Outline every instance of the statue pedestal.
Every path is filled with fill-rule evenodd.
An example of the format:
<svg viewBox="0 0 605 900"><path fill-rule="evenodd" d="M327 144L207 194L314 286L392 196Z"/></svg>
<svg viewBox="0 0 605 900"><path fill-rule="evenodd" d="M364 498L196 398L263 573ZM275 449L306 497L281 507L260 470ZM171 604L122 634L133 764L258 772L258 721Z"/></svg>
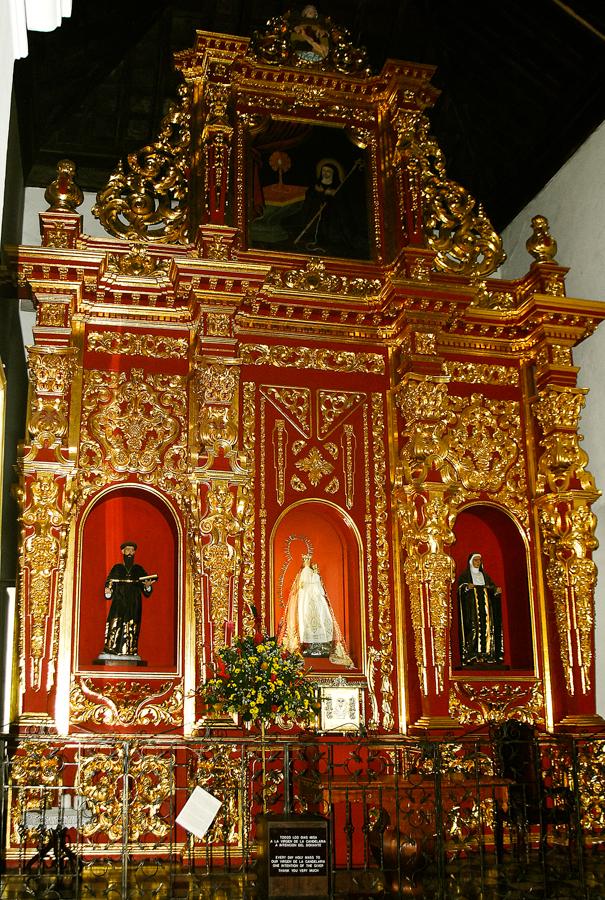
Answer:
<svg viewBox="0 0 605 900"><path fill-rule="evenodd" d="M134 655L123 655L106 653L102 652L93 660L93 664L97 665L112 666L122 666L127 665L144 666L148 665L147 661L142 659L138 654Z"/></svg>

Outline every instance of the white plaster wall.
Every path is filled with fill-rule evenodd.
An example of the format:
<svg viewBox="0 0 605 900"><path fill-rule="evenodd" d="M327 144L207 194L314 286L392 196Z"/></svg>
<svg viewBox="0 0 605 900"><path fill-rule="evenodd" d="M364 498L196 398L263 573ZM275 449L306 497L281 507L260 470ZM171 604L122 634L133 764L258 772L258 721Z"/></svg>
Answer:
<svg viewBox="0 0 605 900"><path fill-rule="evenodd" d="M48 209L48 204L44 199L45 188L27 187L25 191L25 203L23 220L22 243L28 245L40 245L40 236L39 213ZM83 218L82 227L83 233L94 236L108 238L110 237L102 227L98 219L93 216L91 211L96 201L96 194L85 191L82 205L78 207L77 211ZM78 179L76 170L75 180L77 184Z"/></svg>
<svg viewBox="0 0 605 900"><path fill-rule="evenodd" d="M72 0L0 0L0 234L2 230L2 215L4 196L5 172L9 131L14 60L27 56L28 51L27 30L51 31L60 26L63 17L71 16Z"/></svg>
<svg viewBox="0 0 605 900"><path fill-rule="evenodd" d="M5 170L6 165L11 106L14 60L27 55L27 44L24 3L13 0L1 0L0 5L0 235L2 231L2 213L4 201Z"/></svg>
<svg viewBox="0 0 605 900"><path fill-rule="evenodd" d="M504 278L520 278L528 269L532 261L525 248L525 242L531 233L531 218L537 214L544 214L549 221L551 234L558 243L557 262L571 268L566 280L568 297L605 300L605 123L603 123L568 162L502 234L508 258L499 273ZM590 458L589 467L601 491L605 491L605 322L574 351L574 363L581 367L578 380L579 386L590 388L579 428L584 436L583 446ZM599 520L596 533L601 545L594 555L600 574L596 592L596 677L597 711L605 717L605 498L601 497L592 507Z"/></svg>

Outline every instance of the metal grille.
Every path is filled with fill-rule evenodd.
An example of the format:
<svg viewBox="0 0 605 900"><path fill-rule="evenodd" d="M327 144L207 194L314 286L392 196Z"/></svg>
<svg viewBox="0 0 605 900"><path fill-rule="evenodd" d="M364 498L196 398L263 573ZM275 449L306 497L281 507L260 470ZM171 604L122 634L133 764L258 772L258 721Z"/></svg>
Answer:
<svg viewBox="0 0 605 900"><path fill-rule="evenodd" d="M215 898L263 896L255 889L256 823L259 814L313 814L329 820L331 896L370 896L385 892L447 898L603 897L605 830L605 740L544 736L513 728L482 739L433 742L415 739L381 740L343 738L296 740L271 736L267 741L215 736L186 741L136 738L56 738L34 735L17 740L5 737L1 746L2 898L48 897ZM176 816L197 784L219 798L223 804L204 840L193 836L176 824Z"/></svg>

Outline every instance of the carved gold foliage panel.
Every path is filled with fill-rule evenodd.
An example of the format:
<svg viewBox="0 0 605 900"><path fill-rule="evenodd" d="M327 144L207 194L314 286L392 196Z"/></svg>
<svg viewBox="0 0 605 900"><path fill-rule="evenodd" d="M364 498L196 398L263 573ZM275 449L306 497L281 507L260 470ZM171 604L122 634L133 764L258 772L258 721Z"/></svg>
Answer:
<svg viewBox="0 0 605 900"><path fill-rule="evenodd" d="M28 431L34 448L53 448L63 445L68 431L68 408L66 400L62 397L47 397L38 395L32 398L28 422Z"/></svg>
<svg viewBox="0 0 605 900"><path fill-rule="evenodd" d="M379 279L368 280L360 277L351 279L346 277L329 273L326 269L324 259L310 257L304 268L299 268L286 271L272 270L267 277L265 285L275 288L280 291L287 289L311 293L315 292L333 294L340 296L346 295L366 298L375 297L380 293L382 285Z"/></svg>
<svg viewBox="0 0 605 900"><path fill-rule="evenodd" d="M310 485L315 489L325 477L330 475L334 470L334 466L316 446L310 448L306 454L301 459L297 460L294 464L299 471L305 474ZM325 489L328 489L326 485Z"/></svg>
<svg viewBox="0 0 605 900"><path fill-rule="evenodd" d="M219 363L203 363L196 374L196 393L201 404L217 404L230 405L233 401L239 385L239 372L237 368Z"/></svg>
<svg viewBox="0 0 605 900"><path fill-rule="evenodd" d="M64 395L68 393L75 367L75 348L70 347L60 349L35 346L28 348L28 365L30 378L34 392L38 394L57 394Z"/></svg>
<svg viewBox="0 0 605 900"><path fill-rule="evenodd" d="M385 370L385 359L380 353L358 353L351 351L316 348L258 344L241 346L242 363L253 365L268 365L274 367L298 368L337 372L357 372L371 374L383 374Z"/></svg>
<svg viewBox="0 0 605 900"><path fill-rule="evenodd" d="M88 333L87 346L88 351L125 355L136 355L146 357L162 359L180 359L188 353L188 341L184 338L176 338L168 336L144 333L114 332L105 331Z"/></svg>
<svg viewBox="0 0 605 900"><path fill-rule="evenodd" d="M172 680L159 685L141 683L133 681L120 681L97 686L90 679L82 678L73 681L70 696L70 720L75 723L89 723L100 726L133 727L180 726L183 722L183 696L182 683L176 686Z"/></svg>
<svg viewBox="0 0 605 900"><path fill-rule="evenodd" d="M37 313L37 325L45 327L64 327L69 309L69 304L59 301L39 302ZM68 245L66 240L65 246Z"/></svg>
<svg viewBox="0 0 605 900"><path fill-rule="evenodd" d="M74 787L77 794L84 799L91 814L91 821L82 824L81 831L85 836L106 835L110 842L123 840L123 824L122 811L125 771L125 745L120 745L112 752L99 752L81 758ZM136 753L136 748L131 745L127 766L129 782L129 840L134 841L148 835L162 838L169 834L173 821L165 814L161 816L161 810L168 807L174 792L173 772L174 762L158 755Z"/></svg>
<svg viewBox="0 0 605 900"><path fill-rule="evenodd" d="M556 491L566 491L574 479L578 481L583 490L594 490L595 486L593 477L586 469L589 457L579 444L581 437L577 430L581 412L585 403L585 389L551 387L540 392L533 406L533 412L543 431L542 450L538 465L537 493L542 493L549 490Z"/></svg>
<svg viewBox="0 0 605 900"><path fill-rule="evenodd" d="M68 432L68 416L69 394L75 366L75 348L69 347L60 349L34 346L28 348L28 366L32 387L32 391L27 425L30 438L35 449L59 447L63 445Z"/></svg>
<svg viewBox="0 0 605 900"><path fill-rule="evenodd" d="M484 493L506 506L528 527L527 483L524 444L519 402L515 400L499 400L476 394L466 397L450 395L445 383L423 380L407 382L398 389L395 400L402 417L402 445L400 456L405 483L419 483L425 480L432 466L439 471L444 483L457 486L456 499L458 504Z"/></svg>
<svg viewBox="0 0 605 900"><path fill-rule="evenodd" d="M384 400L381 394L373 394L371 400L371 449L374 466L373 486L376 546L377 599L378 603L378 627L380 651L380 682L382 725L385 731L391 731L395 724L393 708L393 627L391 611L391 584L390 577L391 567L390 544L388 529L387 472L386 457L386 436Z"/></svg>
<svg viewBox="0 0 605 900"><path fill-rule="evenodd" d="M308 439L311 435L311 391L307 388L283 387L274 387L268 386L262 388L262 392L281 414L286 415L290 422L295 425L302 435Z"/></svg>
<svg viewBox="0 0 605 900"><path fill-rule="evenodd" d="M254 631L254 621L251 611L254 602L256 575L255 565L256 551L255 528L257 488L255 472L256 418L256 385L246 382L243 389L242 445L249 474L241 489L241 495L243 500L242 525L243 529L241 550L242 556L242 597L244 605L243 620L243 630L248 633ZM261 514L265 514L262 507Z"/></svg>
<svg viewBox="0 0 605 900"><path fill-rule="evenodd" d="M544 698L541 684L537 682L530 685L510 682L491 685L475 685L468 683L454 683L450 691L449 706L450 715L457 718L462 725L478 726L492 724L501 724L511 719L536 724L544 724Z"/></svg>
<svg viewBox="0 0 605 900"><path fill-rule="evenodd" d="M476 363L445 360L443 366L444 373L450 376L453 381L465 383L507 385L516 387L519 383L519 368L512 366L507 366L490 363Z"/></svg>
<svg viewBox="0 0 605 900"><path fill-rule="evenodd" d="M222 447L228 452L234 452L238 438L239 392L239 367L200 360L196 362L196 370L194 378L194 392L198 409L197 433L201 447L209 454L217 454Z"/></svg>
<svg viewBox="0 0 605 900"><path fill-rule="evenodd" d="M181 483L187 471L187 397L185 376L145 373L140 369L133 369L129 372L109 372L94 370L85 371L82 406L80 465L82 469L115 477L119 476L138 475L142 480L159 484Z"/></svg>
<svg viewBox="0 0 605 900"><path fill-rule="evenodd" d="M494 494L501 489L509 472L518 458L521 441L519 426L519 406L517 402L487 400L481 395L474 393L468 401L459 399L453 404L456 414L456 420L448 430L448 446L447 460L454 468L457 478L468 491L484 491Z"/></svg>
<svg viewBox="0 0 605 900"><path fill-rule="evenodd" d="M317 410L318 434L320 438L324 439L346 418L366 400L366 395L362 393L339 391L320 390L317 394Z"/></svg>
<svg viewBox="0 0 605 900"><path fill-rule="evenodd" d="M300 387L281 387L265 385L259 389L266 402L265 409L272 409L274 418L264 424L272 451L276 498L281 507L285 504L288 491L325 495L340 501L350 510L354 507L356 492L357 457L361 447L355 431L362 432L362 424L367 413L368 398L366 394L359 392L316 390Z"/></svg>

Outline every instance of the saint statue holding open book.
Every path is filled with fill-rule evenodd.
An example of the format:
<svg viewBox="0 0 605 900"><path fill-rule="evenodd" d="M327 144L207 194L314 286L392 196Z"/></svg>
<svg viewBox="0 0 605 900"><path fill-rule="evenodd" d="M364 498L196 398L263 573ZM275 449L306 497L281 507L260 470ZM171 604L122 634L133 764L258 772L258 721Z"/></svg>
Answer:
<svg viewBox="0 0 605 900"><path fill-rule="evenodd" d="M106 624L104 649L101 657L113 656L138 658L138 644L142 615L142 597L151 595L153 582L157 581L157 575L148 575L144 568L134 561L137 544L131 540L120 544L124 562L117 563L111 568L105 583L105 597L112 600Z"/></svg>

